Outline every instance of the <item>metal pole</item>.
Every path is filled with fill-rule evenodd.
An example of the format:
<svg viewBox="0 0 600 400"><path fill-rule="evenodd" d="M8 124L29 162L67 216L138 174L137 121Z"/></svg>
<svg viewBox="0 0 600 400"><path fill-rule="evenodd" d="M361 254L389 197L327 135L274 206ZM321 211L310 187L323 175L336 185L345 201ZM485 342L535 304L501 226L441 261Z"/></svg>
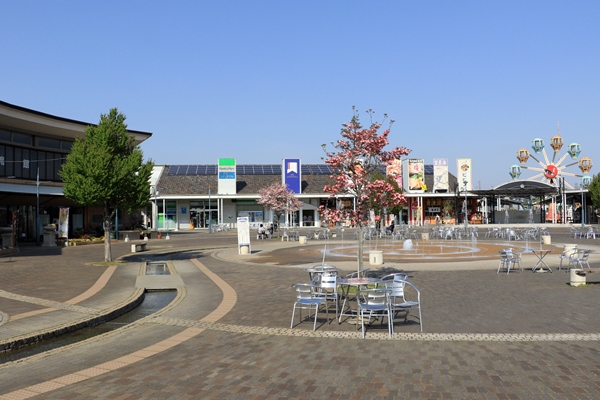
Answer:
<svg viewBox="0 0 600 400"><path fill-rule="evenodd" d="M157 230L157 225L158 219L157 215L158 209L157 196L156 189L154 189L154 198L155 196L154 208L152 213L151 226L150 228L153 230Z"/></svg>
<svg viewBox="0 0 600 400"><path fill-rule="evenodd" d="M581 227L584 228L585 228L585 204L584 187L585 186L581 185L581 189L582 189L581 193L582 199L581 220Z"/></svg>
<svg viewBox="0 0 600 400"><path fill-rule="evenodd" d="M212 217L211 198L211 189L209 185L208 195L209 205L208 203L209 227L209 234L212 233Z"/></svg>
<svg viewBox="0 0 600 400"><path fill-rule="evenodd" d="M36 242L36 246L40 246L39 229L39 210L40 206L39 191L40 180L39 179L39 166L37 169L36 190L36 209L35 228Z"/></svg>
<svg viewBox="0 0 600 400"><path fill-rule="evenodd" d="M467 198L467 194L465 191L465 198L464 219L464 224L466 230L468 227L468 209Z"/></svg>

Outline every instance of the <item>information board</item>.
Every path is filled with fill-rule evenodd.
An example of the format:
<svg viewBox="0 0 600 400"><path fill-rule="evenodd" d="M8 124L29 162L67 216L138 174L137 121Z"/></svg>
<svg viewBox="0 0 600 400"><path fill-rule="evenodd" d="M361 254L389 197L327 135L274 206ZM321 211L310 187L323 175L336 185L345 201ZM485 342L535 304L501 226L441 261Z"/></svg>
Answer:
<svg viewBox="0 0 600 400"><path fill-rule="evenodd" d="M238 217L237 220L238 242L238 248L240 254L246 254L251 253L250 248L250 223L248 217ZM243 252L241 248L247 245L247 253Z"/></svg>

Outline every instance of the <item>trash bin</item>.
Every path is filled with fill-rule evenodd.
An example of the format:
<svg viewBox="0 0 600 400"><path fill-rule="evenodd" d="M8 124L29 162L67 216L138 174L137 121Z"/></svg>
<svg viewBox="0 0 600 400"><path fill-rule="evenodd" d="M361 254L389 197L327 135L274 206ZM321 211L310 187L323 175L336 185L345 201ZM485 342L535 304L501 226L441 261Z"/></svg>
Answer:
<svg viewBox="0 0 600 400"><path fill-rule="evenodd" d="M577 244L564 244L563 250L564 256L568 258L569 257L577 251Z"/></svg>
<svg viewBox="0 0 600 400"><path fill-rule="evenodd" d="M578 286L586 284L586 275L580 275L576 273L579 271L583 271L582 269L578 269L572 268L570 271L570 285L573 286Z"/></svg>
<svg viewBox="0 0 600 400"><path fill-rule="evenodd" d="M546 245L550 245L551 243L551 236L549 235L543 235L542 237L541 235L542 241L542 243Z"/></svg>
<svg viewBox="0 0 600 400"><path fill-rule="evenodd" d="M245 255L245 254L249 254L249 245L240 245L240 254Z"/></svg>
<svg viewBox="0 0 600 400"><path fill-rule="evenodd" d="M307 244L307 236L303 235L300 235L299 238L299 243L302 244Z"/></svg>
<svg viewBox="0 0 600 400"><path fill-rule="evenodd" d="M376 250L372 250L369 254L369 261L370 265L382 265L383 263L383 251Z"/></svg>
<svg viewBox="0 0 600 400"><path fill-rule="evenodd" d="M421 233L421 239L424 241L429 241L429 233Z"/></svg>

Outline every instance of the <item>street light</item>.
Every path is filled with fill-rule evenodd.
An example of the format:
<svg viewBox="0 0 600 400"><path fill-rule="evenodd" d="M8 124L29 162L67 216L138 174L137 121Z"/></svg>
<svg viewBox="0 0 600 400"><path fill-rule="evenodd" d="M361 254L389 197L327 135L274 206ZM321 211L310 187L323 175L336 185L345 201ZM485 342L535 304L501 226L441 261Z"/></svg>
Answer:
<svg viewBox="0 0 600 400"><path fill-rule="evenodd" d="M464 180L463 182L464 186L464 193L465 197L464 204L464 213L463 211L465 229L469 228L468 227L468 216L467 197L467 187L468 181Z"/></svg>
<svg viewBox="0 0 600 400"><path fill-rule="evenodd" d="M208 233L210 234L214 233L212 231L212 217L211 198L211 188L209 184L208 193L208 201L209 213L208 211L209 219L209 224Z"/></svg>
<svg viewBox="0 0 600 400"><path fill-rule="evenodd" d="M155 203L155 209L153 213L152 225L151 229L158 231L158 206L157 197L159 196L159 192L160 191L156 190L156 186L154 186L153 191L154 191Z"/></svg>
<svg viewBox="0 0 600 400"><path fill-rule="evenodd" d="M581 188L582 203L581 218L581 225L583 229L585 226L585 196L584 189L587 189L590 185L592 181L592 178L588 175L586 175L581 178L580 188Z"/></svg>
<svg viewBox="0 0 600 400"><path fill-rule="evenodd" d="M40 182L39 175L39 167L37 168L36 189L36 215L35 222L36 226L35 228L36 242L36 246L40 246L39 229L39 210L40 206L39 191Z"/></svg>

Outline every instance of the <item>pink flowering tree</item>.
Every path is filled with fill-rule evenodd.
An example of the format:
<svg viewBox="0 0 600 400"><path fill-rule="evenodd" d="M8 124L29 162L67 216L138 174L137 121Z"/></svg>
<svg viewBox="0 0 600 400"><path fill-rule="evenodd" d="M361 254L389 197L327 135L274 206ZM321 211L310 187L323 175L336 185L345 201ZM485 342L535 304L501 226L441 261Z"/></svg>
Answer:
<svg viewBox="0 0 600 400"><path fill-rule="evenodd" d="M277 184L277 183L261 189L259 191L260 197L257 202L267 208L274 212L276 221L279 221L281 216L287 213L292 213L302 208L302 203L288 187L284 184Z"/></svg>
<svg viewBox="0 0 600 400"><path fill-rule="evenodd" d="M354 224L358 231L358 270L363 270L363 228L368 227L370 223L369 212L374 209L391 208L405 204L406 200L395 183L380 173L381 168L411 152L404 147L397 147L388 151L383 150L389 143L388 136L390 132L389 128L379 134L382 123L373 122L373 110L366 111L371 118L370 126L366 129L361 124L358 113L353 106L354 114L350 122L342 125L341 134L342 138L331 144L334 150L328 152L326 144L322 145L326 155L325 162L333 169L332 183L325 186L324 191L330 193L330 197L352 197L356 200L353 207L345 207L328 208L321 206L319 210L323 218L331 223L349 220ZM388 116L384 114L384 121ZM390 121L390 127L394 121Z"/></svg>

